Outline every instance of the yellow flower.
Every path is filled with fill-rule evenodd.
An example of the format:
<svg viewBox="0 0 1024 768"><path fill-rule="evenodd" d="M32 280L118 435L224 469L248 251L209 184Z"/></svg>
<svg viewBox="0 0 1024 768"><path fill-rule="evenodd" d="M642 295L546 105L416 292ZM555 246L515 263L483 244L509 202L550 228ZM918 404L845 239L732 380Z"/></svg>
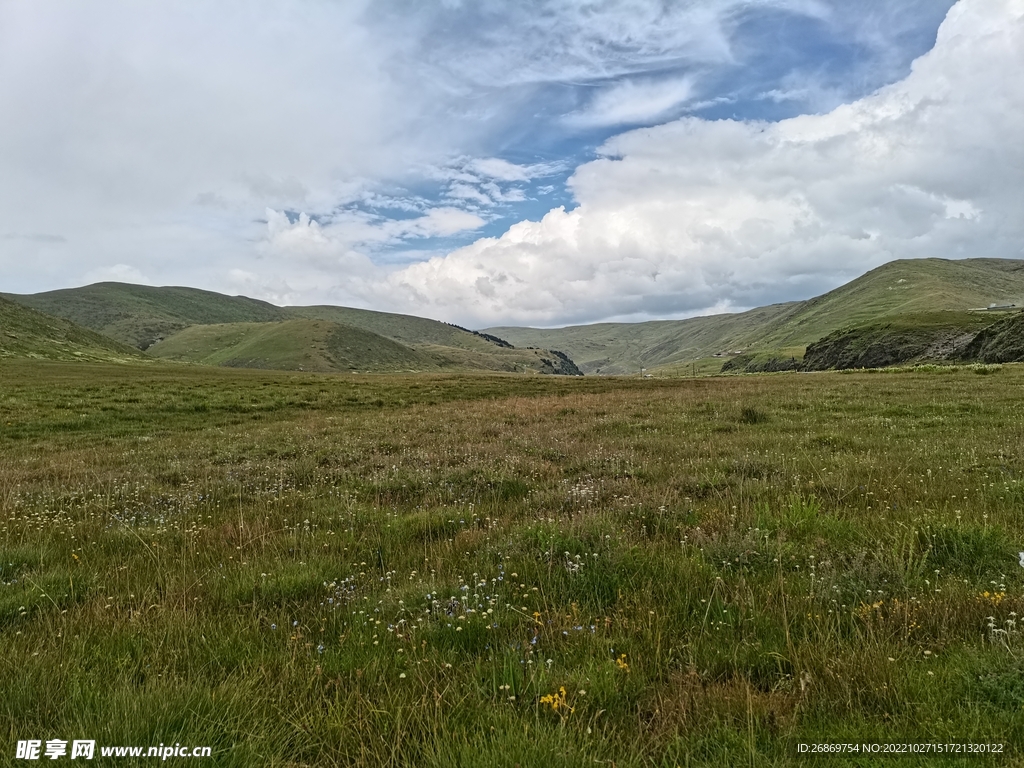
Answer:
<svg viewBox="0 0 1024 768"><path fill-rule="evenodd" d="M616 660L616 665L620 670L629 671L629 665L626 660L626 654L621 654Z"/></svg>
<svg viewBox="0 0 1024 768"><path fill-rule="evenodd" d="M543 696L540 699L540 703L550 706L553 712L560 714L564 712L570 713L574 712L574 708L568 705L566 695L566 690L563 685L556 693Z"/></svg>

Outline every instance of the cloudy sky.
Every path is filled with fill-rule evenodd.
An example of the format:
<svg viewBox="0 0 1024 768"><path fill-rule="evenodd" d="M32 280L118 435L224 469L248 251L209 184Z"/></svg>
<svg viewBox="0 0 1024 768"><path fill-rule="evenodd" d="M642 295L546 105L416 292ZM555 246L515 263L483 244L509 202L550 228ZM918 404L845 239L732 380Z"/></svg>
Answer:
<svg viewBox="0 0 1024 768"><path fill-rule="evenodd" d="M412 313L479 327L510 323L539 325L688 316L810 297L897 257L1024 256L1024 0L432 0L195 0L149 5L126 0L0 0L0 291L30 292L105 280L193 286L292 304L333 303Z"/></svg>

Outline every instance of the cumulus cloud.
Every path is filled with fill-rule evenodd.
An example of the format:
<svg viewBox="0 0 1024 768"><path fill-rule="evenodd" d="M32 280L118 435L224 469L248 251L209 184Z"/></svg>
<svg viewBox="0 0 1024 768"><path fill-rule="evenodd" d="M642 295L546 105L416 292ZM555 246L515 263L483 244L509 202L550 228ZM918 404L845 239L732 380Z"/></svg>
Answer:
<svg viewBox="0 0 1024 768"><path fill-rule="evenodd" d="M375 287L385 279L385 270L373 262L367 253L380 245L402 241L450 236L463 231L477 229L485 223L479 216L457 208L436 207L408 219L388 219L360 211L346 211L320 221L305 213L295 216L270 208L266 209L266 229L257 250L274 272L256 272L235 268L229 272L229 283L234 286L246 286L255 297L278 302L285 296L296 302L302 296L322 299L330 295L334 300L361 303L361 297L375 292Z"/></svg>
<svg viewBox="0 0 1024 768"><path fill-rule="evenodd" d="M910 257L1021 257L1024 240L1024 185L1020 184L1024 160L1024 89L1013 74L1024 70L1024 0L962 0L949 11L932 50L915 61L907 78L826 114L801 116L775 123L682 119L662 126L628 132L606 142L598 159L579 167L569 182L580 205L572 210L554 209L539 221L522 221L503 234L392 273L375 289L381 300L429 313L456 312L464 322L553 324L612 316L685 315L725 307L746 308L773 299L806 297L892 259Z"/></svg>
<svg viewBox="0 0 1024 768"><path fill-rule="evenodd" d="M0 260L7 290L41 289L87 278L91 269L114 262L137 263L151 277L216 287L229 269L252 260L255 220L265 208L329 211L357 187L401 175L412 166L464 151L462 140L473 131L466 122L443 121L433 112L443 100L427 83L415 83L409 72L395 65L393 41L373 34L364 23L366 0L341 3L297 0L209 3L198 0L148 7L121 0L99 0L85 4L64 0L44 0L38 3L0 3L0 192L0 231L59 231L74 247L44 250L28 240L0 240Z"/></svg>

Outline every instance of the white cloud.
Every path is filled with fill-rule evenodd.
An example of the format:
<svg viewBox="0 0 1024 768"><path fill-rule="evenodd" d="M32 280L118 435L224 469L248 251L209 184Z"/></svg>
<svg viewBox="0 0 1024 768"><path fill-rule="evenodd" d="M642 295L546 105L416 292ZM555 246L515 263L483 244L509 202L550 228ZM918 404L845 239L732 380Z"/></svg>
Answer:
<svg viewBox="0 0 1024 768"><path fill-rule="evenodd" d="M500 158L489 157L473 159L466 165L468 169L482 177L504 182L524 182L537 178L551 175L561 169L559 164L515 164Z"/></svg>
<svg viewBox="0 0 1024 768"><path fill-rule="evenodd" d="M694 84L692 76L665 80L645 81L625 80L599 92L584 110L569 114L563 119L570 126L583 128L650 123L670 115L693 96Z"/></svg>
<svg viewBox="0 0 1024 768"><path fill-rule="evenodd" d="M815 0L631 0L521 0L481 0L475 3L458 6L459 14L435 16L429 3L414 9L404 5L398 13L384 11L389 27L396 31L427 16L426 23L436 25L436 33L423 35L407 43L419 47L418 58L433 66L439 77L446 75L455 82L468 81L494 89L541 83L600 80L638 73L681 62L707 64L733 61L730 31L736 17L752 9L779 9L823 18L828 12L826 3Z"/></svg>
<svg viewBox="0 0 1024 768"><path fill-rule="evenodd" d="M521 221L499 238L485 238L450 254L399 270L374 290L382 301L431 314L456 314L462 322L557 323L626 315L692 313L723 306L750 306L786 296L796 298L827 288L888 260L905 257L1022 257L1024 192L1020 170L1024 167L1024 87L1015 74L1024 70L1024 0L962 0L948 13L933 50L916 61L907 79L823 115L802 116L777 123L685 120L620 135L605 144L602 158L578 168L570 183L580 204L575 210L554 209L539 222Z"/></svg>
<svg viewBox="0 0 1024 768"><path fill-rule="evenodd" d="M438 92L397 64L393 40L372 34L364 22L367 0L340 3L298 0L210 3L194 0L147 7L124 0L42 0L31 3L0 3L0 232L59 232L69 247L44 249L26 240L0 240L0 264L6 290L40 290L86 279L92 269L119 262L135 264L154 279L216 287L232 267L253 268L253 243L263 208L326 211L382 179L399 177L409 168L464 151L464 139L478 128L434 112L447 104Z"/></svg>
<svg viewBox="0 0 1024 768"><path fill-rule="evenodd" d="M485 223L479 216L457 208L439 207L428 210L422 215L407 219L383 219L361 212L345 212L323 224L303 212L293 220L283 211L266 208L266 232L259 244L259 253L267 263L259 273L235 268L229 272L229 284L250 286L256 297L274 301L286 296L296 302L300 296L316 300L332 294L337 300L358 301L363 295L372 294L385 277L385 272L366 255L367 250L384 243L436 237L447 237L460 232L477 229Z"/></svg>

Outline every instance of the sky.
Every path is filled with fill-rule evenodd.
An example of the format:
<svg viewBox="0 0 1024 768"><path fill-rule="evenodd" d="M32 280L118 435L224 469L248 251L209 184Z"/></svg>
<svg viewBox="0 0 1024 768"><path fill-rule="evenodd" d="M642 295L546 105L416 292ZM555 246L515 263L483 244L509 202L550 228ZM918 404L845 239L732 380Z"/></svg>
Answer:
<svg viewBox="0 0 1024 768"><path fill-rule="evenodd" d="M196 0L144 5L130 0L0 0L0 291L26 293L111 280L156 285L185 285L287 304L328 303L415 314L478 328L508 324L540 326L687 317L812 297L895 258L1024 257L1024 0L516 0Z"/></svg>

